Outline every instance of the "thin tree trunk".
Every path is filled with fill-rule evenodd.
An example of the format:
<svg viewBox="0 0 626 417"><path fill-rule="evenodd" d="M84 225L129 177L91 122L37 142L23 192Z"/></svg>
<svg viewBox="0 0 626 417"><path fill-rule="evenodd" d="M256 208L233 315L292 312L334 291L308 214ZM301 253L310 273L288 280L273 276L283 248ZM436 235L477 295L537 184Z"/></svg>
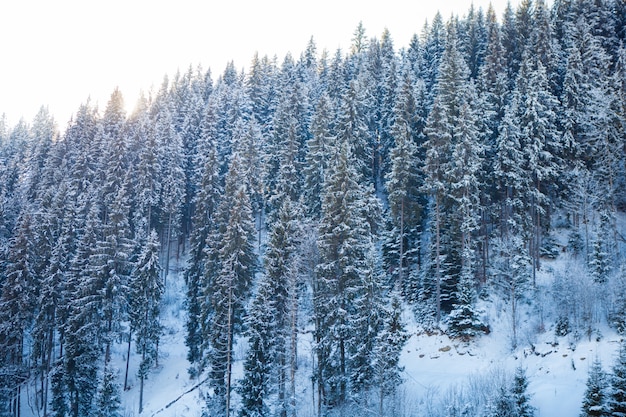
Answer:
<svg viewBox="0 0 626 417"><path fill-rule="evenodd" d="M383 417L383 412L384 406L383 408L384 396L384 387L382 383L381 382L379 389L379 417Z"/></svg>
<svg viewBox="0 0 626 417"><path fill-rule="evenodd" d="M124 391L126 391L129 389L128 386L129 365L129 362L131 351L132 331L133 330L129 331L128 339L127 354L126 367L125 372L124 387Z"/></svg>
<svg viewBox="0 0 626 417"><path fill-rule="evenodd" d="M232 324L233 306L232 308L233 295L232 282L229 289L228 308L228 313L227 324L228 328L227 333L227 375L226 394L226 417L230 417L230 406L231 384L231 379L232 363L231 359L232 347Z"/></svg>
<svg viewBox="0 0 626 417"><path fill-rule="evenodd" d="M144 379L142 375L140 378L140 387L139 406L139 414L141 414L143 410L143 404L144 384Z"/></svg>
<svg viewBox="0 0 626 417"><path fill-rule="evenodd" d="M437 195L435 204L436 226L436 251L435 249L436 257L436 319L436 323L439 324L441 317L441 275L440 252L440 219L439 200Z"/></svg>
<svg viewBox="0 0 626 417"><path fill-rule="evenodd" d="M294 283L292 290L293 291L293 295L291 315L291 344L290 367L290 385L291 407L291 411L292 417L296 417L296 380L295 380L297 364L297 338L298 334L297 327L297 313L298 309L297 290Z"/></svg>
<svg viewBox="0 0 626 417"><path fill-rule="evenodd" d="M169 272L169 260L170 256L171 236L171 229L172 217L172 213L170 212L168 217L168 221L166 245L167 245L166 254L165 266L164 275L164 287L166 287L167 281L167 276Z"/></svg>
<svg viewBox="0 0 626 417"><path fill-rule="evenodd" d="M139 407L139 414L141 414L143 410L143 404L144 384L144 377L143 372L140 372L140 386ZM145 346L144 344L142 351L142 364L145 360L145 356L146 352Z"/></svg>
<svg viewBox="0 0 626 417"><path fill-rule="evenodd" d="M402 198L401 203L400 217L399 246L399 275L398 277L399 285L398 289L404 293L403 271L404 261L403 263L404 255L404 198Z"/></svg>

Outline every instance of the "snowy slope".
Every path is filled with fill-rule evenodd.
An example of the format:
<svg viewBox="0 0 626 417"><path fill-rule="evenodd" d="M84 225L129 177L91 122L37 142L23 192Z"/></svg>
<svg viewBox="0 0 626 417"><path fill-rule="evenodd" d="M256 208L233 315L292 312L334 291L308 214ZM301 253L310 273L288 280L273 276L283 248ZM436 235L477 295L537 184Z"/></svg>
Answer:
<svg viewBox="0 0 626 417"><path fill-rule="evenodd" d="M505 305L498 312L492 305L490 313L492 332L469 344L453 341L444 335L416 335L411 320L412 315L407 312L405 318L412 334L403 351L404 383L400 389L402 408L407 416L427 415L425 410L439 405L460 391L481 390L481 386L505 374L511 375L518 366L525 368L530 382L529 389L538 417L574 417L579 415L582 396L585 389L588 367L597 355L601 360L606 370L610 368L617 350L619 338L610 328L602 329L603 337L598 341L585 338L574 343L567 337L556 338L550 329L533 336L532 343L523 340L515 351L511 349ZM166 300L165 333L160 349L161 355L159 366L146 383L143 416L175 417L200 415L203 403L201 397L202 389L193 389L199 381L189 379L187 372L183 303L184 285L181 278L174 273L170 275ZM304 333L300 340L300 371L298 392L299 416L315 416L310 378L311 364L311 334ZM137 361L131 363L131 389L122 395L126 416L136 416L139 396L138 385L135 376ZM239 360L243 358L245 348L240 342L235 352ZM124 348L118 351L119 367L123 370ZM241 376L241 361L235 368L235 379ZM532 323L532 313L527 311L525 323ZM124 377L120 371L120 383Z"/></svg>
<svg viewBox="0 0 626 417"><path fill-rule="evenodd" d="M440 411L454 401L484 396L506 375L512 375L517 366L523 367L529 380L529 392L538 417L578 417L589 367L596 356L601 360L605 370L609 371L617 353L620 337L611 329L605 326L600 329L601 336L597 341L595 336L574 340L569 336L556 338L552 329L548 328L541 332L534 330L537 326L537 318L529 306L521 315L519 348L511 350L510 326L506 304L482 302L492 332L468 344L453 340L444 335L417 335L411 312L405 311L404 318L411 336L404 348L401 360L404 370L404 383L398 390L397 402L402 415L415 417L444 415ZM159 366L153 370L145 384L144 411L139 415L139 382L136 376L139 359L132 346L129 374L129 390L122 393L123 416L195 417L201 415L204 402L202 378L193 381L188 377L185 340L184 281L178 264L174 266L168 277L163 312L164 333L159 350ZM316 415L315 400L310 377L313 364L310 328L304 328L300 337L299 348L299 380L297 403L300 417L312 417ZM119 385L123 387L127 345L123 343L116 346L114 353L114 363L119 371ZM234 380L242 376L242 362L245 352L245 341L240 340L235 349ZM24 417L37 417L25 394L22 408ZM544 270L549 271L557 270L562 266L557 262ZM540 278L545 281L550 279L549 273L544 273ZM233 394L233 403L238 404L237 394Z"/></svg>

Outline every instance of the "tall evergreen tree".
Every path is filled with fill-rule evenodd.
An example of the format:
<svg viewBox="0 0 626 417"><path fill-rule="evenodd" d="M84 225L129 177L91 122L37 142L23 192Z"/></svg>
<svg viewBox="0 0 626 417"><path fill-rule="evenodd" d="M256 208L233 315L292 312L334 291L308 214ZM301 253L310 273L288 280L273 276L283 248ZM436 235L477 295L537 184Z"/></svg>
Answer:
<svg viewBox="0 0 626 417"><path fill-rule="evenodd" d="M36 306L38 282L33 270L34 253L31 217L28 213L23 213L20 217L17 227L11 240L4 268L5 277L2 282L0 297L0 348L3 353L0 363L3 375L1 388L4 392L10 412L15 416L20 416L22 386L29 378L27 348L27 336L31 327Z"/></svg>
<svg viewBox="0 0 626 417"><path fill-rule="evenodd" d="M319 369L317 382L322 387L319 391L322 396L320 400L324 407L342 407L346 405L352 390L350 379L353 364L350 356L360 344L364 343L359 334L351 330L353 323L360 323L360 318L370 313L359 309L360 304L356 302L364 293L362 278L368 274L366 259L372 239L372 226L365 215L369 208L362 196L368 192L360 184L349 142L344 141L331 161L329 177L325 183L318 243L320 254L320 263L317 268L318 276L314 301L316 305L316 330L318 365Z"/></svg>
<svg viewBox="0 0 626 417"><path fill-rule="evenodd" d="M144 381L147 377L151 367L157 360L157 349L162 331L162 326L160 320L160 303L164 290L160 274L160 268L158 256L159 245L157 233L153 230L145 241L131 275L129 286L129 319L132 333L134 330L137 351L141 356L138 374L140 380L139 413L143 411L143 401Z"/></svg>
<svg viewBox="0 0 626 417"><path fill-rule="evenodd" d="M413 92L413 83L409 73L404 76L398 95L398 99L395 109L396 113L394 126L392 131L395 145L390 154L390 161L391 169L387 176L387 187L389 203L394 226L393 247L393 252L397 256L389 262L398 270L398 279L401 288L410 300L409 288L413 286L403 281L411 275L404 269L415 264L418 269L421 263L420 252L420 235L426 204L425 197L420 189L423 178L423 174L420 168L423 162L420 158L420 148L423 143L423 128L424 120L420 120L418 108L419 104Z"/></svg>
<svg viewBox="0 0 626 417"><path fill-rule="evenodd" d="M189 238L190 244L188 263L185 273L185 278L187 286L187 300L188 320L186 324L187 333L185 342L188 348L188 353L187 357L190 363L189 373L193 377L197 376L202 368L201 360L203 356L202 349L202 285L208 253L208 240L212 232L222 189L219 173L219 164L217 160L217 151L211 133L205 129L205 154L199 161L200 180L196 187L198 191L195 196L195 210L192 222L192 231Z"/></svg>
<svg viewBox="0 0 626 417"><path fill-rule="evenodd" d="M201 304L205 339L210 345L204 352L206 359L211 366L210 373L210 385L213 389L213 393L208 402L209 412L229 416L231 412L232 375L234 338L240 327L244 305L247 300L255 270L256 257L253 251L255 233L249 197L244 179L239 155L234 154L227 174L223 197L216 214L217 229L209 239L209 255L205 264L205 275L203 285L204 296Z"/></svg>

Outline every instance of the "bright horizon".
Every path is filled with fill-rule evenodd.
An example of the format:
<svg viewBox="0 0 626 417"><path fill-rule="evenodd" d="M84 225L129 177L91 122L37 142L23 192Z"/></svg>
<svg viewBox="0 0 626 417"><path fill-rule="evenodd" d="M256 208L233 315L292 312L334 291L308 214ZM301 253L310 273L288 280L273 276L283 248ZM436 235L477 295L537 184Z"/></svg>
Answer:
<svg viewBox="0 0 626 417"><path fill-rule="evenodd" d="M4 39L1 52L4 65L0 67L0 115L6 114L9 126L14 126L23 117L29 124L42 106L47 106L60 130L64 130L71 117L88 98L102 111L116 86L122 91L127 111L132 111L140 92L158 88L165 76L173 77L177 71L185 72L190 66L211 69L213 81L219 77L228 62L233 61L238 70L248 70L254 54L276 56L279 64L289 51L297 59L313 36L319 53L325 49L331 53L340 48L345 51L350 47L352 36L359 22L363 23L368 38L380 36L385 28L389 29L396 51L407 46L414 33L420 34L426 20L431 21L438 10L446 21L452 15L465 16L472 3L485 12L491 2L500 21L508 0L448 0L437 2L416 2L411 6L400 0L387 0L385 4L369 2L319 0L312 6L295 5L286 0L223 2L217 5L190 0L152 2L147 0L115 0L92 2L77 0L21 0L0 5L0 39ZM514 9L520 0L510 0Z"/></svg>

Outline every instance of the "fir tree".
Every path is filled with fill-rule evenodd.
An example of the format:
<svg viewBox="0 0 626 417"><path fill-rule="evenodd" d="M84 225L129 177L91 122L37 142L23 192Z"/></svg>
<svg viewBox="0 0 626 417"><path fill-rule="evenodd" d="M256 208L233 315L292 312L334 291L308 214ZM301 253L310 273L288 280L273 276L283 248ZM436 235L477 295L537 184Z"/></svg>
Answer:
<svg viewBox="0 0 626 417"><path fill-rule="evenodd" d="M353 331L352 324L361 322L359 319L370 313L358 308L364 305L356 302L364 293L362 278L368 274L366 259L372 236L372 227L365 216L368 205L361 195L367 194L361 187L351 154L349 143L343 142L330 165L331 172L325 184L318 242L320 253L320 263L317 268L318 280L314 296L318 364L319 370L317 383L323 385L321 402L327 407L338 407L345 406L350 392L350 374L352 370L350 355L363 341L360 334Z"/></svg>
<svg viewBox="0 0 626 417"><path fill-rule="evenodd" d="M122 417L121 402L119 387L116 382L116 374L110 367L106 367L96 400L94 417Z"/></svg>
<svg viewBox="0 0 626 417"><path fill-rule="evenodd" d="M425 198L420 188L423 177L420 167L423 162L420 158L420 147L423 141L423 126L424 120L420 120L418 109L419 104L413 93L413 83L408 72L403 79L395 109L396 114L392 132L395 145L390 153L391 167L386 179L389 203L395 232L393 238L393 251L397 259L389 260L390 264L398 269L398 279L401 288L409 299L413 298L408 293L410 286L403 281L411 275L403 271L410 265L415 264L420 267L420 258L419 235L423 221L426 203Z"/></svg>
<svg viewBox="0 0 626 417"><path fill-rule="evenodd" d="M379 411L379 416L383 416L385 408L385 400L390 397L393 397L397 388L402 381L401 374L404 368L400 366L400 356L403 347L409 337L402 322L401 315L402 314L401 299L398 293L392 292L389 296L390 305L384 312L380 331L376 337L372 358L372 366L374 374L374 383L378 388Z"/></svg>
<svg viewBox="0 0 626 417"><path fill-rule="evenodd" d="M607 404L609 411L608 415L617 417L626 415L626 345L623 341L620 345L618 356L612 368L612 373L609 378L611 388L608 395Z"/></svg>
<svg viewBox="0 0 626 417"><path fill-rule="evenodd" d="M518 367L516 369L511 390L511 396L515 411L515 416L520 417L534 417L534 408L529 403L530 398L527 392L528 382L524 368Z"/></svg>
<svg viewBox="0 0 626 417"><path fill-rule="evenodd" d="M162 330L159 316L160 310L160 303L164 290L160 274L160 267L158 257L158 237L153 230L143 245L141 252L131 275L129 286L129 315L131 331L134 331L137 351L141 356L138 374L140 380L139 413L143 411L143 398L144 382L152 366L157 360L157 350Z"/></svg>
<svg viewBox="0 0 626 417"><path fill-rule="evenodd" d="M202 314L205 340L209 342L209 348L203 352L211 367L210 374L210 385L213 389L213 395L208 399L209 412L230 415L231 410L232 372L234 338L241 322L243 307L247 299L255 269L255 256L253 250L253 244L255 233L249 197L243 175L239 157L236 153L231 161L223 196L216 215L217 230L210 236L209 253L204 270Z"/></svg>
<svg viewBox="0 0 626 417"><path fill-rule="evenodd" d="M600 417L607 416L606 397L606 377L599 358L596 358L590 366L586 386L586 390L583 399L581 417Z"/></svg>

